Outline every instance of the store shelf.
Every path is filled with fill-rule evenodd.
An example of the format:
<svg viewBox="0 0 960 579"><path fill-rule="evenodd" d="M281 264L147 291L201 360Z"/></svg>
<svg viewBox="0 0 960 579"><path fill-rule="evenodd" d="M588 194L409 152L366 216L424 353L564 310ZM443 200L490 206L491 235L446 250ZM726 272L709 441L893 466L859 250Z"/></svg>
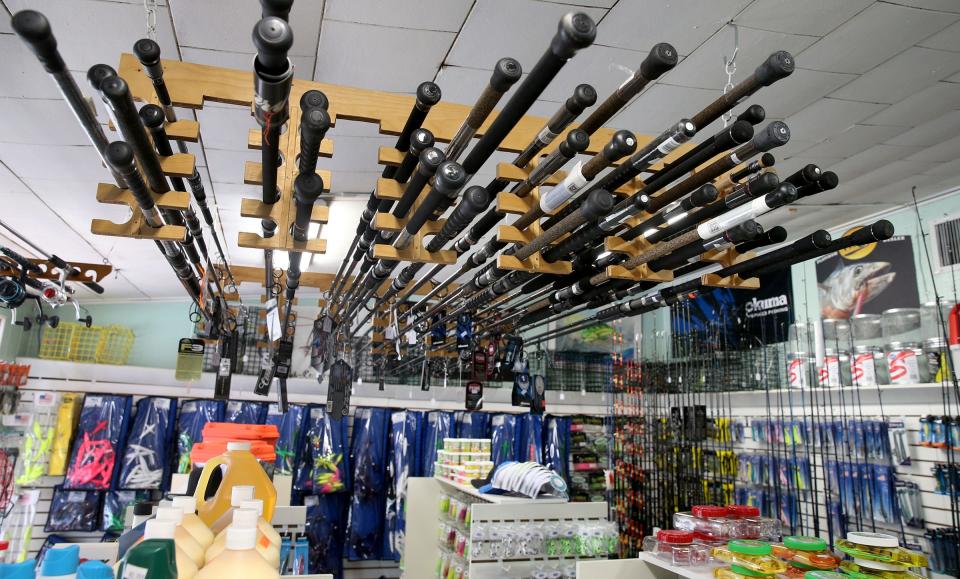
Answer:
<svg viewBox="0 0 960 579"><path fill-rule="evenodd" d="M520 497L500 495L485 494L480 492L471 485L462 485L441 477L435 476L434 478L439 481L445 486L449 488L490 503L495 504L513 504L530 503L532 500L539 504L559 504L568 503L568 499L562 498L547 497L534 499L526 497Z"/></svg>
<svg viewBox="0 0 960 579"><path fill-rule="evenodd" d="M713 572L714 566L700 567L684 567L672 565L658 558L651 553L645 552L640 552L637 558L642 561L679 577L684 577L690 579L710 579L714 577Z"/></svg>

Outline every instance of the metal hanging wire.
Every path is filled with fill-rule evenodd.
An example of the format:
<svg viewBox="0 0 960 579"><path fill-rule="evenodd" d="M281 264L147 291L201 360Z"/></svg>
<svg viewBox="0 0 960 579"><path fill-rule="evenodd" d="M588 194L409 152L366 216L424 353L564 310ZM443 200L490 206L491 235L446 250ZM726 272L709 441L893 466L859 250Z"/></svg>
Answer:
<svg viewBox="0 0 960 579"><path fill-rule="evenodd" d="M157 0L144 0L143 4L145 12L146 30L147 37L156 42L157 10L158 5Z"/></svg>
<svg viewBox="0 0 960 579"><path fill-rule="evenodd" d="M732 54L729 58L725 55L723 57L724 70L727 77L727 81L723 89L723 93L726 94L735 87L733 80L737 70L736 59L740 48L739 29L734 22L727 23L732 27L734 35L734 46ZM732 109L721 116L724 124L724 129L728 126L733 117Z"/></svg>

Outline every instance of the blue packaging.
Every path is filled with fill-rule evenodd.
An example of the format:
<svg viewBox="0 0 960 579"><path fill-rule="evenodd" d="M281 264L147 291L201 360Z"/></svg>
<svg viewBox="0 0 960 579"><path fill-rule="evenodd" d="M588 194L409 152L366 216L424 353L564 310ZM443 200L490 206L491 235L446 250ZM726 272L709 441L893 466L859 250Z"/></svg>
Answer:
<svg viewBox="0 0 960 579"><path fill-rule="evenodd" d="M408 478L419 474L419 437L421 433L420 426L423 420L423 412L402 410L393 412L390 417L390 434L388 450L389 454L387 495L384 522L384 534L383 557L400 562L405 534L406 491Z"/></svg>
<svg viewBox="0 0 960 579"><path fill-rule="evenodd" d="M96 491L74 490L65 490L62 485L57 485L53 490L48 517L44 529L45 533L64 532L90 532L97 529L100 507L100 493Z"/></svg>
<svg viewBox="0 0 960 579"><path fill-rule="evenodd" d="M383 550L383 527L385 511L385 500L387 452L390 411L385 408L357 408L354 417L351 450L351 461L353 468L353 484L350 507L347 555L351 561L381 559Z"/></svg>
<svg viewBox="0 0 960 579"><path fill-rule="evenodd" d="M68 464L68 470L63 484L64 488L78 490L107 490L115 485L121 459L120 450L124 445L130 417L132 401L130 396L94 395L86 395L82 406Z"/></svg>
<svg viewBox="0 0 960 579"><path fill-rule="evenodd" d="M321 495L312 495L303 497L303 503L307 508L307 513L305 533L309 541L309 568L311 573L319 574L328 573L340 578L343 572L344 539L347 534L347 510L349 503L349 496L346 492Z"/></svg>
<svg viewBox="0 0 960 579"><path fill-rule="evenodd" d="M420 467L421 476L428 477L434 476L437 451L443 447L443 439L454 437L454 416L452 412L438 411L432 411L427 414L424 426L424 432L421 438Z"/></svg>
<svg viewBox="0 0 960 579"><path fill-rule="evenodd" d="M307 575L311 573L309 562L309 546L306 538L301 537L295 540L293 548L293 561L292 566L294 575Z"/></svg>
<svg viewBox="0 0 960 579"><path fill-rule="evenodd" d="M456 427L454 437L461 438L485 439L490 437L490 414L485 412L473 412L457 411L455 414Z"/></svg>
<svg viewBox="0 0 960 579"><path fill-rule="evenodd" d="M517 417L518 427L516 453L516 460L519 462L532 462L543 463L543 416L534 414L524 414Z"/></svg>
<svg viewBox="0 0 960 579"><path fill-rule="evenodd" d="M298 453L293 483L294 490L308 494L326 494L344 492L350 489L351 476L349 454L349 425L346 417L333 418L326 412L325 406L311 405L305 409L305 416L297 449Z"/></svg>
<svg viewBox="0 0 960 579"><path fill-rule="evenodd" d="M279 435L275 448L276 456L274 473L281 475L293 475L295 469L297 444L300 438L300 431L306 409L300 405L289 405L286 413L280 413L278 404L274 403L269 405L265 424L277 426Z"/></svg>
<svg viewBox="0 0 960 579"><path fill-rule="evenodd" d="M291 548L291 538L285 536L281 538L280 555L279 557L280 561L279 571L281 575L292 575L290 556Z"/></svg>
<svg viewBox="0 0 960 579"><path fill-rule="evenodd" d="M496 414L491 419L491 458L495 467L504 462L515 460L517 455L516 443L518 439L517 416L510 414Z"/></svg>
<svg viewBox="0 0 960 579"><path fill-rule="evenodd" d="M132 427L128 437L120 472L118 488L130 490L162 490L168 485L170 461L168 454L174 433L174 420L177 404L175 399L148 397L138 401Z"/></svg>
<svg viewBox="0 0 960 579"><path fill-rule="evenodd" d="M559 417L549 416L547 420L546 428L544 430L544 465L549 467L565 479L569 483L569 471L570 419L565 417Z"/></svg>
<svg viewBox="0 0 960 579"><path fill-rule="evenodd" d="M225 405L224 401L210 400L189 400L181 403L181 407L177 430L177 451L178 455L176 472L182 474L190 473L191 467L190 452L194 443L202 440L202 431L207 422L224 422Z"/></svg>
<svg viewBox="0 0 960 579"><path fill-rule="evenodd" d="M108 491L104 493L102 513L99 527L101 531L113 533L122 533L124 529L124 518L127 507L148 499L148 493L144 491Z"/></svg>
<svg viewBox="0 0 960 579"><path fill-rule="evenodd" d="M239 401L231 400L226 403L224 422L244 424L264 424L267 414L267 405L261 402Z"/></svg>

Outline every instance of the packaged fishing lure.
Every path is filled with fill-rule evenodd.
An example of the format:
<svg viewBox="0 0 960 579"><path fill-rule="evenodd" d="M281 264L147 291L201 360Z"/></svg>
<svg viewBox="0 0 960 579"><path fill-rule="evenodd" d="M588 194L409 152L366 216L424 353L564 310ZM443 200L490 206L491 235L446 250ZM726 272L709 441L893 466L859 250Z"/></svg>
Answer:
<svg viewBox="0 0 960 579"><path fill-rule="evenodd" d="M74 531L83 532L90 532L97 529L100 510L101 493L96 491L76 490L65 490L62 485L57 485L53 490L48 517L44 529L45 533Z"/></svg>
<svg viewBox="0 0 960 579"><path fill-rule="evenodd" d="M473 412L457 411L455 414L455 437L459 438L482 439L490 437L490 414L485 412Z"/></svg>
<svg viewBox="0 0 960 579"><path fill-rule="evenodd" d="M348 446L348 427L347 418L333 418L326 411L324 406L310 405L305 410L305 416L298 445L297 467L294 474L294 490L310 494L326 494L343 492L349 489L351 476Z"/></svg>
<svg viewBox="0 0 960 579"><path fill-rule="evenodd" d="M418 475L420 462L418 454L420 445L418 439L421 433L420 426L423 420L423 412L402 410L393 412L390 418L390 428L387 496L384 523L384 534L383 557L400 562L402 554L405 536L405 514L407 478Z"/></svg>
<svg viewBox="0 0 960 579"><path fill-rule="evenodd" d="M51 392L36 392L33 401L12 418L25 427L16 468L15 482L20 486L34 486L47 472L54 442L58 395Z"/></svg>
<svg viewBox="0 0 960 579"><path fill-rule="evenodd" d="M491 459L495 467L504 462L515 460L517 455L517 435L518 433L517 416L510 414L496 414L491 419Z"/></svg>
<svg viewBox="0 0 960 579"><path fill-rule="evenodd" d="M424 431L421 439L420 462L420 470L421 476L428 477L434 476L437 451L443 448L443 439L453 437L454 427L454 416L452 412L438 411L432 411L427 414L424 424Z"/></svg>
<svg viewBox="0 0 960 579"><path fill-rule="evenodd" d="M351 497L347 549L347 555L350 561L380 559L383 551L383 527L385 511L385 497L384 490L386 486L387 443L389 426L389 408L358 408L355 413L351 451L353 470L353 489Z"/></svg>
<svg viewBox="0 0 960 579"><path fill-rule="evenodd" d="M245 424L264 424L267 416L267 405L260 402L236 401L232 400L227 402L223 422Z"/></svg>
<svg viewBox="0 0 960 579"><path fill-rule="evenodd" d="M309 547L308 540L304 537L299 537L294 541L293 550L293 562L292 562L294 573L298 575L306 575L311 574L309 562Z"/></svg>
<svg viewBox="0 0 960 579"><path fill-rule="evenodd" d="M516 450L517 452L515 459L519 462L532 462L543 463L543 418L541 415L529 414L518 415L518 442Z"/></svg>
<svg viewBox="0 0 960 579"><path fill-rule="evenodd" d="M29 553L37 507L40 497L40 490L27 490L18 495L9 514L3 520L0 530L0 540L8 542L8 548L4 554L4 562L11 563L19 563L25 561Z"/></svg>
<svg viewBox="0 0 960 579"><path fill-rule="evenodd" d="M70 447L75 431L83 398L83 394L71 393L63 393L57 413L57 421L50 456L48 472L49 476L63 476L66 472L67 460L69 456Z"/></svg>
<svg viewBox="0 0 960 579"><path fill-rule="evenodd" d="M189 473L191 469L190 452L194 443L202 440L203 429L207 422L223 422L225 411L225 401L211 400L189 400L181 403L181 407L177 430L177 451L178 455L176 472L182 474Z"/></svg>
<svg viewBox="0 0 960 579"><path fill-rule="evenodd" d="M343 569L344 539L347 534L347 511L349 503L349 495L345 493L332 494L307 496L303 498L303 503L307 508L305 533L309 542L309 569L311 573L329 573L342 578ZM298 574L298 570L294 569L292 574Z"/></svg>
<svg viewBox="0 0 960 579"><path fill-rule="evenodd" d="M565 417L557 417L551 416L546 419L547 423L544 433L544 465L552 469L569 482L569 470L570 419Z"/></svg>
<svg viewBox="0 0 960 579"><path fill-rule="evenodd" d="M124 529L124 518L127 507L149 499L149 493L145 491L127 491L108 491L104 493L102 513L99 530L111 533L122 533Z"/></svg>
<svg viewBox="0 0 960 579"><path fill-rule="evenodd" d="M269 404L265 424L277 426L280 436L275 446L276 457L274 474L293 476L296 464L296 451L305 412L305 408L300 405L288 405L287 412L281 414L278 403Z"/></svg>
<svg viewBox="0 0 960 579"><path fill-rule="evenodd" d="M118 470L119 458L118 453L125 443L128 423L131 412L131 396L86 395L78 423L78 429L73 445L63 488L74 490L106 490L111 488Z"/></svg>
<svg viewBox="0 0 960 579"><path fill-rule="evenodd" d="M128 436L119 478L118 488L130 490L162 490L168 481L170 461L168 455L174 433L174 420L177 404L176 399L148 397L138 401L132 427Z"/></svg>

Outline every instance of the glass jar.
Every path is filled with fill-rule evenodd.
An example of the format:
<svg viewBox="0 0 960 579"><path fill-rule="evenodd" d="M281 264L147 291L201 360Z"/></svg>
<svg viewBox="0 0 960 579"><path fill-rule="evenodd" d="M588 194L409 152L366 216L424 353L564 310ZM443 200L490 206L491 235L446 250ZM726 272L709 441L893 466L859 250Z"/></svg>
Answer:
<svg viewBox="0 0 960 579"><path fill-rule="evenodd" d="M947 344L946 340L940 337L933 337L923 341L923 352L927 367L927 380L933 382L941 382L949 377L948 355L950 351Z"/></svg>
<svg viewBox="0 0 960 579"><path fill-rule="evenodd" d="M925 371L926 365L920 343L907 341L891 341L884 347L890 384L896 384L903 385L920 383L926 381L927 377Z"/></svg>
<svg viewBox="0 0 960 579"><path fill-rule="evenodd" d="M814 368L814 357L807 352L799 351L801 352L789 352L786 354L787 372L787 386L790 388L808 388L812 383L812 379Z"/></svg>
<svg viewBox="0 0 960 579"><path fill-rule="evenodd" d="M922 304L921 309L921 327L923 339L926 339L943 336L943 328L937 308L937 302L933 301ZM956 303L945 299L940 299L940 307L944 324L949 328L949 322L950 314Z"/></svg>
<svg viewBox="0 0 960 579"><path fill-rule="evenodd" d="M822 324L824 342L826 347L841 348L847 348L851 344L852 336L850 323L846 320L836 319L823 319Z"/></svg>
<svg viewBox="0 0 960 579"><path fill-rule="evenodd" d="M804 322L795 322L789 326L787 348L798 350L811 349L815 343L815 335L812 323Z"/></svg>
<svg viewBox="0 0 960 579"><path fill-rule="evenodd" d="M884 342L883 337L883 333L882 316L875 314L858 314L851 317L852 332L854 343L860 345L882 346Z"/></svg>
<svg viewBox="0 0 960 579"><path fill-rule="evenodd" d="M889 377L886 359L882 348L876 346L859 344L854 347L854 352L851 364L851 374L852 382L857 385L870 387L889 383Z"/></svg>
<svg viewBox="0 0 960 579"><path fill-rule="evenodd" d="M846 350L839 350L832 348L825 348L824 353L824 366L818 374L818 382L820 387L838 388L852 384L851 375L851 365L849 352Z"/></svg>
<svg viewBox="0 0 960 579"><path fill-rule="evenodd" d="M882 312L883 337L888 341L913 342L917 342L923 339L921 328L921 320L919 308L892 308Z"/></svg>

